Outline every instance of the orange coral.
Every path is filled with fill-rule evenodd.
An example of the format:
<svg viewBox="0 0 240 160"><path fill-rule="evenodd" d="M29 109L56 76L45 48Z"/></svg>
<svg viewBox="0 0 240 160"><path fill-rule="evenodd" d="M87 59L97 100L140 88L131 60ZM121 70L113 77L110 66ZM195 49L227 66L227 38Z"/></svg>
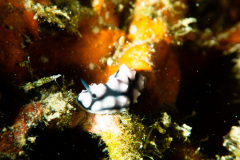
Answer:
<svg viewBox="0 0 240 160"><path fill-rule="evenodd" d="M147 77L146 95L149 94L154 95L143 101L142 100L140 105L143 107L137 107L144 109L146 105L149 105L149 101L154 102L154 104L151 109L148 108L147 110L153 110L160 106L164 103L171 104L175 102L178 92L180 77L180 71L176 54L169 50L169 46L172 41L172 38L169 32L169 28L167 22L161 17L150 18L150 17L139 14L136 12L129 26L129 33L126 37L129 42L125 43L122 47L123 53L118 62L117 65L112 65L108 67L109 74L114 73L120 65L124 63L129 67L139 71L150 71L152 72L144 75ZM142 6L142 4L146 4L151 5L149 1L137 1L136 4L138 6ZM160 6L153 4L153 7L159 8Z"/></svg>
<svg viewBox="0 0 240 160"><path fill-rule="evenodd" d="M27 59L26 48L32 41L38 37L38 26L37 22L33 18L33 13L25 10L22 1L8 0L0 3L0 8L1 14L0 19L1 23L0 28L0 39L1 43L0 44L1 52L0 57L1 65L0 69L1 73L17 83L20 83L27 78L27 67L21 67L19 64Z"/></svg>
<svg viewBox="0 0 240 160"><path fill-rule="evenodd" d="M22 111L20 111L18 116L15 121L14 126L15 124L16 131L14 133L15 139L18 141L22 141L18 138L23 138L30 128L33 127L42 115L43 109L42 105L40 103L36 103L34 104L30 104L22 108Z"/></svg>
<svg viewBox="0 0 240 160"><path fill-rule="evenodd" d="M105 0L93 0L86 5L82 5L83 1L75 1L79 6L73 9L78 10L80 7L80 12L73 12L78 14L87 11L82 15L76 15L78 24L70 22L67 17L72 18L73 13L68 6L53 6L52 0L42 0L30 1L34 3L39 3L43 16L37 20L33 19L35 13L29 11L24 8L24 0L6 0L0 2L0 9L1 13L0 18L0 48L1 52L0 57L1 64L0 68L0 72L5 81L20 83L24 83L28 81L29 73L34 73L32 78L58 74L65 75L65 79L75 81L74 88L76 93L83 88L80 82L80 78L84 79L89 83L102 83L106 82L107 78L116 71L121 64L125 64L129 67L135 69L146 77L146 87L138 101L135 112L145 113L148 111L154 111L165 105L174 105L178 93L181 76L178 61L179 56L177 51L173 49L174 44L173 39L177 37L175 32L178 28L176 24L171 31L170 27L179 22L180 27L184 29L189 29L189 24L185 24L180 21L185 15L187 9L186 0L178 0L174 1L166 0L161 1L151 0L121 1L121 2ZM15 153L21 151L21 141L35 121L41 116L42 108L40 104L29 104L22 110L20 110L15 122L15 130L6 131L1 134L0 141L0 152L7 153ZM197 49L203 46L218 50L210 57L225 51L229 53L239 52L240 32L240 25L238 23L223 32L216 33L209 27L212 32L204 32L205 36L200 36L203 32L199 31L200 43L197 39L191 39L185 36L184 32L182 36L182 42L191 40L193 45L198 45ZM105 122L100 115L90 115L89 120L83 111L78 110L73 115L68 125L73 128L86 119L87 122L83 125L95 124L92 126L83 126L85 130L96 133L110 127L100 125L118 126L119 121L114 115L106 116ZM185 60L183 65L193 73L198 74L195 69L205 66L205 54L201 54L203 49L205 53L206 48L202 48L199 55L193 54L189 57L188 53L180 55L190 59L190 61L197 59L201 65L193 66L196 65ZM59 29L56 24L58 20L63 20L64 26L70 24L74 26L77 31L73 33L67 27ZM52 17L44 14L48 7L55 12L54 7L66 17L55 15ZM234 13L230 18L238 20L236 10L234 9ZM186 148L186 153L195 154L195 150ZM228 4L228 8L235 8L235 1ZM50 18L58 19L52 23ZM192 33L194 38L197 37L197 33ZM223 22L223 18L219 21L216 25ZM194 53L199 53L194 47ZM44 22L38 24L38 20ZM63 4L68 1L61 1ZM80 33L78 36L76 32Z"/></svg>
<svg viewBox="0 0 240 160"><path fill-rule="evenodd" d="M226 43L230 42L232 44L234 43L235 44L240 42L240 23L239 23L235 25L229 29L224 32L219 34L220 43Z"/></svg>
<svg viewBox="0 0 240 160"><path fill-rule="evenodd" d="M27 144L26 143L26 134L29 130L31 128L34 126L42 115L43 108L42 108L41 104L37 103L33 104L27 104L29 105L23 107L15 121L14 125L12 130L5 131L0 134L0 153L10 154L11 153L13 155L20 155L20 153L22 150L23 145Z"/></svg>
<svg viewBox="0 0 240 160"><path fill-rule="evenodd" d="M133 43L139 43L148 41L149 42L157 42L161 40L164 40L168 42L168 43L171 41L168 33L168 30L166 22L163 21L163 19L159 18L150 19L149 17L143 17L139 18L134 18L132 22L131 23L129 30L128 39Z"/></svg>
<svg viewBox="0 0 240 160"><path fill-rule="evenodd" d="M145 45L147 44L144 44L140 45L136 45L132 47L131 47L125 51L124 55L120 58L119 63L120 64L126 64L128 67L133 68L137 70L151 71L152 70L150 62L150 51L149 46Z"/></svg>
<svg viewBox="0 0 240 160"><path fill-rule="evenodd" d="M50 5L51 4L51 0L35 0L36 3L39 3L45 5Z"/></svg>
<svg viewBox="0 0 240 160"><path fill-rule="evenodd" d="M101 11L99 15L103 18L104 22L105 23L109 25L118 26L119 26L120 22L120 13L116 13L115 9L116 10L115 6L116 7L112 2L104 1L106 2L103 3L101 3L105 5L101 7Z"/></svg>
<svg viewBox="0 0 240 160"><path fill-rule="evenodd" d="M13 26L13 30L0 26L5 29L0 32L8 38L0 41L9 41L8 46L0 45L7 57L1 56L1 60L6 62L5 66L8 70L1 70L1 73L21 73L22 77L27 77L28 73L26 68L22 68L15 65L26 60L29 55L31 62L31 71L34 71L34 75L41 77L56 74L61 74L66 75L66 78L73 79L76 83L75 88L80 90L82 86L79 82L80 78L85 79L88 83L95 82L95 83L106 82L107 78L116 71L121 64L125 64L131 68L133 68L146 76L147 80L146 88L138 104L139 111L154 110L159 107L164 103L173 104L177 96L180 76L180 72L176 56L173 52L169 50L169 46L172 40L167 21L163 18L159 16L153 18L146 16L139 15L134 13L133 18L128 27L127 33L124 29L117 28L122 20L120 17L121 11L115 13L117 5L108 1L98 1L99 3L93 7L96 12L96 15L90 15L80 18L78 26L78 30L82 36L65 31L49 32L47 30L49 26L43 23L39 26L35 20L33 20L34 13L28 11L23 8L22 1L15 1L20 3L14 6L22 7L17 9L10 15L8 10L4 12L5 17L0 17L6 26ZM36 107L29 105L24 111L20 112L15 124L19 131L13 133L16 142L27 133L28 129L27 123L35 121L41 114L41 107ZM72 127L76 126L83 118L83 113L75 113L72 118L72 123L68 123ZM101 59L111 57L119 51L119 56L115 63L106 65ZM98 132L104 129L99 123L95 123L95 127L90 128L89 131L94 132ZM94 123L101 121L101 117L91 115L89 120ZM113 126L118 126L118 119L114 116L107 117L114 122ZM27 37L30 40L27 46L23 46ZM50 5L49 1L45 1L40 4ZM2 2L1 7L3 8L8 4ZM39 34L37 30L42 30Z"/></svg>
<svg viewBox="0 0 240 160"><path fill-rule="evenodd" d="M83 78L90 82L100 82L106 80L108 75L106 74L96 74L103 71L104 65L99 61L102 56L107 56L113 52L114 48L114 44L124 33L121 31L109 29L100 30L99 33L93 34L90 29L90 26L84 27L85 32L82 32L82 38L70 35L59 35L55 37L49 37L36 43L32 47L31 55L32 57L32 67L40 71L41 67L47 68L47 72L55 71L56 66L64 67L61 72L69 76L69 69L76 70L80 74L78 78ZM48 62L39 61L39 57L44 57ZM88 32L85 28L89 28ZM46 43L47 40L48 46ZM61 46L61 49L58 47Z"/></svg>
<svg viewBox="0 0 240 160"><path fill-rule="evenodd" d="M97 13L100 14L103 7L104 1L105 0L93 0L92 2L92 6Z"/></svg>

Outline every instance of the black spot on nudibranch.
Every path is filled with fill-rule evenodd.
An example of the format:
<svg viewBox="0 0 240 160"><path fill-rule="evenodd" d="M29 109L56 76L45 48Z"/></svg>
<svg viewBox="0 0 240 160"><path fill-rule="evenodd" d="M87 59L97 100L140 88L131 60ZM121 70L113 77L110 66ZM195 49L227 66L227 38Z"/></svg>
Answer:
<svg viewBox="0 0 240 160"><path fill-rule="evenodd" d="M92 94L92 97L95 98L97 97L96 94Z"/></svg>
<svg viewBox="0 0 240 160"><path fill-rule="evenodd" d="M82 108L88 112L96 114L111 114L124 111L128 109L130 105L137 102L137 98L144 87L145 79L143 76L130 69L126 65L122 64L116 73L111 76L106 84L101 84L95 85L97 84L88 85L85 81L81 79L82 83L86 89L81 92L78 96L77 100L77 104Z"/></svg>

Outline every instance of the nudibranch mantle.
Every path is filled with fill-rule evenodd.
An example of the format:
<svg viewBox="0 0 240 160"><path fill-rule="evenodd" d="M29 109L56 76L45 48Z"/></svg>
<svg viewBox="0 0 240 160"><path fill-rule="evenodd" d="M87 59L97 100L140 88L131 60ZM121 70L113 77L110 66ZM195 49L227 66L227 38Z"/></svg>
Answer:
<svg viewBox="0 0 240 160"><path fill-rule="evenodd" d="M82 91L78 96L77 100L77 104L86 111L91 113L98 114L112 114L122 112L128 109L130 105L137 102L137 99L144 87L145 83L145 77L141 75L134 70L129 68L124 64L122 64L116 73L110 76L108 81L105 85L101 83L97 85L95 84L88 85L84 80L81 80L86 90L82 90Z"/></svg>

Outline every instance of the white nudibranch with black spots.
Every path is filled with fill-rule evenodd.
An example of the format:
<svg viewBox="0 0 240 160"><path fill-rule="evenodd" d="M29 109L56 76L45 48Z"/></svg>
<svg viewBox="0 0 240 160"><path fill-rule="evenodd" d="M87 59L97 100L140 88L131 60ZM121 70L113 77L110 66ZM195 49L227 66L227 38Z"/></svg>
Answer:
<svg viewBox="0 0 240 160"><path fill-rule="evenodd" d="M134 70L129 68L124 64L120 66L120 67L116 73L110 76L108 81L105 85L101 83L97 85L95 84L88 85L84 80L81 80L86 90L83 90L78 96L77 100L77 104L82 108L88 112L96 114L112 114L122 112L128 109L130 105L137 102L137 99L144 87L145 83L145 77L139 74Z"/></svg>

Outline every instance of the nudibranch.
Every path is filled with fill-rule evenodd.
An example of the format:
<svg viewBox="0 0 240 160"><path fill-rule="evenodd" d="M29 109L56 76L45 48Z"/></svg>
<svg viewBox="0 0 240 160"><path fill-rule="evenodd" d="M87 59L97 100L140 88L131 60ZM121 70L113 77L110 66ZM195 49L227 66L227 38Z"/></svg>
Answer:
<svg viewBox="0 0 240 160"><path fill-rule="evenodd" d="M94 84L89 85L83 80L81 80L86 90L84 90L79 94L77 99L77 103L81 108L90 113L97 114L110 114L119 113L127 110L132 104L137 102L137 99L144 87L145 83L145 77L141 75L134 70L129 68L123 63L119 68L117 72L109 77L109 79L106 84L99 83L98 85Z"/></svg>

